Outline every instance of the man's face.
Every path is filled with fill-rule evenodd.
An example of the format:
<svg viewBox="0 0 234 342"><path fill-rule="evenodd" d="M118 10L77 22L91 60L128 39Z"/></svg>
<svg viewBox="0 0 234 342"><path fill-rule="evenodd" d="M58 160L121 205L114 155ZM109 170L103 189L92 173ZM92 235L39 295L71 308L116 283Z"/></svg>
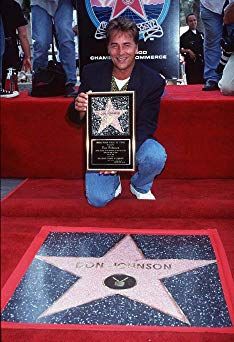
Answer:
<svg viewBox="0 0 234 342"><path fill-rule="evenodd" d="M189 27L189 29L194 30L197 28L197 20L195 15L190 15L187 20L187 23Z"/></svg>
<svg viewBox="0 0 234 342"><path fill-rule="evenodd" d="M108 52L111 58L115 68L119 71L126 71L127 73L128 69L131 72L135 62L135 56L138 51L138 45L135 43L133 38L131 34L127 32L122 32L116 31L118 32L113 32L110 38L108 46Z"/></svg>

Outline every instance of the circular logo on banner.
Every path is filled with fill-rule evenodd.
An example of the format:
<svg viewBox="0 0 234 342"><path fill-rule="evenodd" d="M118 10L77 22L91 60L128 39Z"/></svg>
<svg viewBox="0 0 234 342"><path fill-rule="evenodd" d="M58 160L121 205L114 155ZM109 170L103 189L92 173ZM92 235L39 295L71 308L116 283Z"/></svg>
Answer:
<svg viewBox="0 0 234 342"><path fill-rule="evenodd" d="M108 287L112 289L121 290L128 289L134 287L136 284L136 280L134 277L126 275L127 274L115 274L108 277L104 280L104 284ZM129 3L132 0L128 0Z"/></svg>
<svg viewBox="0 0 234 342"><path fill-rule="evenodd" d="M161 25L167 15L170 5L170 0L86 0L86 9L91 20L97 29L95 35L96 40L105 38L105 30L109 21L120 16L126 17L136 23L140 32L140 39L147 41L148 39L152 40L163 36L163 31Z"/></svg>

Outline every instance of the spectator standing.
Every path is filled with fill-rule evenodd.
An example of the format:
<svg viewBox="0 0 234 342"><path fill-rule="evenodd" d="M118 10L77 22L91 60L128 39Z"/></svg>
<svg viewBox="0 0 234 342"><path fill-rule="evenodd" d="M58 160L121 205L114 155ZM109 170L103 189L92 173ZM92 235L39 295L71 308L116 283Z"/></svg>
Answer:
<svg viewBox="0 0 234 342"><path fill-rule="evenodd" d="M72 27L75 37L74 36L75 46L75 50L76 64L76 68L79 69L79 39L78 22L78 16L77 9L73 11L73 18Z"/></svg>
<svg viewBox="0 0 234 342"><path fill-rule="evenodd" d="M224 68L223 72L222 77L218 84L221 91L223 95L230 95L234 96L234 3L230 3L224 10L224 31L222 43L223 53L219 66L221 70ZM226 58L223 57L226 56Z"/></svg>
<svg viewBox="0 0 234 342"><path fill-rule="evenodd" d="M75 86L77 80L76 75L75 42L74 44L74 33L72 29L73 13L73 7L72 0L31 0L32 20L32 37L34 40L33 49L34 47L33 62L33 69L35 73L40 67L46 67L48 63L48 53L52 39L52 25L54 21L56 35L58 43L59 57L65 72L67 80L66 81L65 97L71 97L76 95Z"/></svg>
<svg viewBox="0 0 234 342"><path fill-rule="evenodd" d="M220 60L221 54L221 49L220 42L222 35L222 29L223 23L222 12L225 0L201 0L201 17L204 27L204 59L205 63L204 70L204 76L205 84L203 88L204 91L210 91L219 89L218 86L218 82L221 78L221 74L216 74L216 68Z"/></svg>
<svg viewBox="0 0 234 342"><path fill-rule="evenodd" d="M197 17L192 13L186 16L186 22L189 27L188 31L185 32L180 38L180 50L185 59L185 71L187 82L187 84L198 84L203 83L204 62L203 57L203 39L204 41L203 33L197 30Z"/></svg>
<svg viewBox="0 0 234 342"><path fill-rule="evenodd" d="M29 42L27 34L27 21L24 16L22 9L19 4L15 1L11 0L1 0L1 4L0 6L5 38L1 46L4 50L2 57L2 91L1 97L10 97L14 97L15 93L9 94L3 89L4 88L7 75L7 68L13 68L18 72L21 68L26 71L31 70L31 54ZM23 60L21 66L21 61L19 55L18 43L18 39L19 39L24 55ZM1 34L1 41L4 35ZM6 94L4 96L4 91Z"/></svg>
<svg viewBox="0 0 234 342"><path fill-rule="evenodd" d="M3 26L1 12L0 14L0 97L6 97L6 96L8 92L5 93L5 90L3 89L2 82L2 64L3 56L5 48L5 39L4 30Z"/></svg>

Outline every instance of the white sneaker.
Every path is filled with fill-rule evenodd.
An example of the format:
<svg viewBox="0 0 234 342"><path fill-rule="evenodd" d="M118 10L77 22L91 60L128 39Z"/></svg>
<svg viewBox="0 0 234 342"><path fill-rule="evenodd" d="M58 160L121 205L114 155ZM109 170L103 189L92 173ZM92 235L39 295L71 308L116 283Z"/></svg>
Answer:
<svg viewBox="0 0 234 342"><path fill-rule="evenodd" d="M19 96L19 92L17 91L10 91L2 89L0 91L0 97L3 98L11 98Z"/></svg>
<svg viewBox="0 0 234 342"><path fill-rule="evenodd" d="M121 194L122 190L122 187L120 182L115 192L114 198L115 197L116 198L117 197Z"/></svg>
<svg viewBox="0 0 234 342"><path fill-rule="evenodd" d="M141 193L136 190L132 185L131 183L130 185L130 189L131 193L135 195L138 198L136 199L143 200L155 200L155 196L152 193L150 189L147 193Z"/></svg>

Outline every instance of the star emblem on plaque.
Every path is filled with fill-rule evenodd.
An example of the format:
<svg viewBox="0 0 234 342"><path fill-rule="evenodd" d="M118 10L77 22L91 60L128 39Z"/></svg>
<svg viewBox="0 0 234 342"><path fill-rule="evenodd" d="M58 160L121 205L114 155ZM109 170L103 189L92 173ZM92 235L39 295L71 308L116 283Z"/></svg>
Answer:
<svg viewBox="0 0 234 342"><path fill-rule="evenodd" d="M134 171L135 167L135 96L134 91L118 91L114 92L93 92L88 94L87 128L87 170L97 171L104 170L127 171Z"/></svg>
<svg viewBox="0 0 234 342"><path fill-rule="evenodd" d="M104 110L94 110L94 114L100 117L101 121L98 129L98 133L102 133L104 130L109 128L109 126L113 126L111 127L114 128L119 132L124 134L124 131L120 123L120 118L126 111L127 110L120 109L116 109L111 99L108 99L108 101Z"/></svg>

